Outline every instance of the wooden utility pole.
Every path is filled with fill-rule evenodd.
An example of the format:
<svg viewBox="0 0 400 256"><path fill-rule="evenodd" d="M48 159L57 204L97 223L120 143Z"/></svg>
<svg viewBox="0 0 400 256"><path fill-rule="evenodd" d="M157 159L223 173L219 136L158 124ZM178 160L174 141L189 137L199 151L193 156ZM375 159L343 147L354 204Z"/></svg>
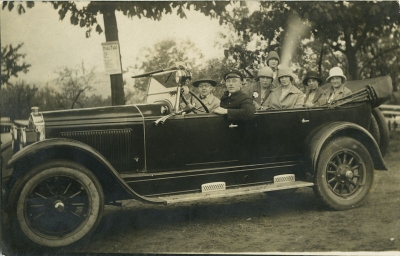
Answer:
<svg viewBox="0 0 400 256"><path fill-rule="evenodd" d="M106 42L114 41L118 41L118 31L116 18L115 13L115 4L110 4L104 3L102 10L104 23L105 31ZM112 105L125 105L125 100L123 80L122 73L120 74L114 74L110 75L111 87L111 95Z"/></svg>

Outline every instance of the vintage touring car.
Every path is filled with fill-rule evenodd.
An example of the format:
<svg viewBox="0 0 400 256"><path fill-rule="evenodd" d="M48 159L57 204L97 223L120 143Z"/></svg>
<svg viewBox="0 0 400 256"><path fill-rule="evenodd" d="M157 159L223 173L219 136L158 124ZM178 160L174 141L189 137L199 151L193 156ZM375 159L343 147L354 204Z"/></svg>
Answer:
<svg viewBox="0 0 400 256"><path fill-rule="evenodd" d="M379 135L371 128L373 120L380 119L373 110L391 95L391 80L389 76L347 83L353 94L325 107L258 111L252 120L244 122L228 120L226 116L209 113L184 114L192 109L180 109L181 103L182 86L191 79L191 74L184 64L173 68L143 74L150 77L146 104L41 112L35 107L31 113L28 127L22 128L14 127L12 147L15 152L3 172L3 208L12 223L12 232L26 241L45 247L59 247L71 244L92 233L101 220L104 204L118 204L120 200L135 199L154 204L167 204L204 199L292 189L303 187L312 187L316 195L329 207L338 210L350 209L358 206L365 200L373 180L374 169L386 170L380 148Z"/></svg>

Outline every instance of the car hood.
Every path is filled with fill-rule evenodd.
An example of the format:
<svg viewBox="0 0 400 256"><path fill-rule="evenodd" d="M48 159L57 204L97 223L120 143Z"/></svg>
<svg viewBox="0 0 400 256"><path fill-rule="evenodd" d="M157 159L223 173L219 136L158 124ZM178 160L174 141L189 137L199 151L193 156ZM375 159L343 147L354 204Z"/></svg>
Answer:
<svg viewBox="0 0 400 256"><path fill-rule="evenodd" d="M161 116L161 109L163 106L167 107L167 105L162 103L156 103L154 104L138 104L130 105L116 106L93 108L76 109L56 111L41 112L45 123L46 127L55 126L89 124L104 123L116 123L142 120L146 117L157 116Z"/></svg>

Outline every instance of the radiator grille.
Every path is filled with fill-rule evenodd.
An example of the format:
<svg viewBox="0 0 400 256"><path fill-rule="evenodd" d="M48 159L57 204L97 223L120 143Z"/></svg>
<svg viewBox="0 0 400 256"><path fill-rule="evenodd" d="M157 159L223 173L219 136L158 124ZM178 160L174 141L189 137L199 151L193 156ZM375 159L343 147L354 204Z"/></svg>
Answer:
<svg viewBox="0 0 400 256"><path fill-rule="evenodd" d="M112 163L118 164L131 163L133 158L132 155L132 147L133 143L132 138L132 129L120 129L118 130L104 130L88 131L84 131L62 132L61 135L62 137L76 140L84 143L96 149Z"/></svg>

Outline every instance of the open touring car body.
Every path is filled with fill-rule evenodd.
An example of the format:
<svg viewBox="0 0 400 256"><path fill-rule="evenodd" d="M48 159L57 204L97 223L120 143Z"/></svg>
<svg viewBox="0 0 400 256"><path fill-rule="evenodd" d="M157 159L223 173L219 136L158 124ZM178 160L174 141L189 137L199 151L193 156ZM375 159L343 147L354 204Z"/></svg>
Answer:
<svg viewBox="0 0 400 256"><path fill-rule="evenodd" d="M314 187L317 195L330 207L336 209L347 209L360 205L367 195L372 178L370 169L386 170L378 142L369 131L373 109L390 97L391 89L390 77L348 82L348 86L356 93L331 105L322 107L258 111L253 119L245 122L228 120L226 116L209 113L183 114L180 110L181 78L186 74L184 68L176 68L164 72L149 74L150 79L146 104L44 112L33 111L27 128L14 128L12 132L14 154L3 170L3 208L13 216L24 237L37 244L52 247L64 246L81 239L95 228L100 218L103 205L126 199L135 199L151 203L171 203L304 187ZM59 226L57 214L65 218L79 214L81 219ZM51 227L39 220L45 215L56 218ZM87 218L88 213L95 213L96 219Z"/></svg>

